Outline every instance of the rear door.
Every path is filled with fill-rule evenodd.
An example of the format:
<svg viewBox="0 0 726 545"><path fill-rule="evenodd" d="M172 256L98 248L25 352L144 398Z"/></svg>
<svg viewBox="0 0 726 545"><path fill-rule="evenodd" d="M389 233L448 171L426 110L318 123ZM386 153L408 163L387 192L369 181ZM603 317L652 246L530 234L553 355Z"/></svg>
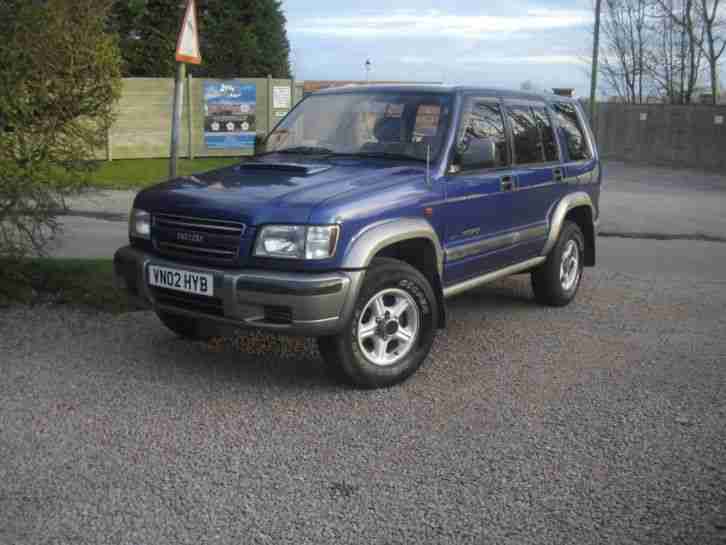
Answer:
<svg viewBox="0 0 726 545"><path fill-rule="evenodd" d="M538 254L544 245L548 229L548 213L561 196L558 186L563 177L563 166L550 112L544 103L539 101L505 100L506 117L512 136L513 157L514 167L513 173L517 180L516 192L513 198L513 222L518 235L519 245L516 256L520 261Z"/></svg>
<svg viewBox="0 0 726 545"><path fill-rule="evenodd" d="M512 247L513 243L512 198L516 184L511 165L511 154L500 102L497 98L470 96L464 98L463 111L457 135L453 160L445 179L446 199L444 210L446 227L444 240L446 261L444 284L451 285L512 263Z"/></svg>

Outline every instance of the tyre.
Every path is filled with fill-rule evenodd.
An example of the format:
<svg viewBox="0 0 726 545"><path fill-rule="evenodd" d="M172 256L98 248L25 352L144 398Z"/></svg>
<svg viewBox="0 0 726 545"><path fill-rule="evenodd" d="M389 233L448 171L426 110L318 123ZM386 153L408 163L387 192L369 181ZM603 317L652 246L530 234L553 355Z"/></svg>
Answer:
<svg viewBox="0 0 726 545"><path fill-rule="evenodd" d="M191 340L205 340L207 337L201 334L200 321L191 317L170 313L163 311L156 311L157 316L166 327L175 333L181 338Z"/></svg>
<svg viewBox="0 0 726 545"><path fill-rule="evenodd" d="M429 282L418 270L401 261L388 258L376 258L367 272L351 317L338 335L318 339L319 350L330 370L338 377L357 387L372 388L386 387L402 382L418 369L429 353L436 333L438 314L437 299Z"/></svg>
<svg viewBox="0 0 726 545"><path fill-rule="evenodd" d="M532 286L536 300L541 304L558 307L567 305L575 296L581 281L584 264L584 237L578 225L570 221L565 221L556 244L549 253L545 262L531 273Z"/></svg>

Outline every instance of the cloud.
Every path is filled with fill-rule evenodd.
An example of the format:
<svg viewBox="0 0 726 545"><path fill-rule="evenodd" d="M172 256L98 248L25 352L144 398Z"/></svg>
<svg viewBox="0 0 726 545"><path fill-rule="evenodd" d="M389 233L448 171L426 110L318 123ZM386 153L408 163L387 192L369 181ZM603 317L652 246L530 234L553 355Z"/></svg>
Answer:
<svg viewBox="0 0 726 545"><path fill-rule="evenodd" d="M465 69L481 65L582 65L584 61L582 57L575 55L568 55L564 54L554 55L542 54L544 55L533 55L511 56L507 55L499 56L495 55L467 57L463 56L457 58L456 64ZM395 60L405 65L425 65L430 66L443 63L441 58L429 57L410 55L399 57L394 57Z"/></svg>
<svg viewBox="0 0 726 545"><path fill-rule="evenodd" d="M487 39L531 31L561 29L590 24L592 16L589 12L580 10L565 10L531 9L520 15L463 15L434 10L416 12L409 10L395 10L389 13L363 13L356 15L301 18L288 26L288 32L312 35L355 38L359 37L444 36L471 39Z"/></svg>
<svg viewBox="0 0 726 545"><path fill-rule="evenodd" d="M580 65L584 62L581 57L574 55L526 55L524 56L505 56L475 57L465 57L457 60L458 62L465 65L478 64L551 64L563 65L568 64Z"/></svg>

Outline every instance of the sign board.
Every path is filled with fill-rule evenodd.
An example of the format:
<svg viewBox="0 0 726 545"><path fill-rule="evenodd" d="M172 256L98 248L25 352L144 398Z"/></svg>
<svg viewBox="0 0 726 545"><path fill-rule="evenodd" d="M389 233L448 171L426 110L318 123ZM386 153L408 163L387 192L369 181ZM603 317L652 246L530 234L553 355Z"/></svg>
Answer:
<svg viewBox="0 0 726 545"><path fill-rule="evenodd" d="M289 109L291 105L291 90L289 86L273 86L273 109Z"/></svg>
<svg viewBox="0 0 726 545"><path fill-rule="evenodd" d="M714 124L719 125L723 125L724 123L724 116L722 115L715 115L714 118Z"/></svg>
<svg viewBox="0 0 726 545"><path fill-rule="evenodd" d="M647 121L648 115L648 113L646 112L641 112L639 116L640 121Z"/></svg>
<svg viewBox="0 0 726 545"><path fill-rule="evenodd" d="M238 149L254 152L256 129L256 86L252 84L243 84L234 80L218 82L204 82L204 141L207 149Z"/></svg>
<svg viewBox="0 0 726 545"><path fill-rule="evenodd" d="M198 28L196 12L195 0L187 0L186 8L178 38L175 57L178 62L197 64L201 64L201 55L199 45Z"/></svg>

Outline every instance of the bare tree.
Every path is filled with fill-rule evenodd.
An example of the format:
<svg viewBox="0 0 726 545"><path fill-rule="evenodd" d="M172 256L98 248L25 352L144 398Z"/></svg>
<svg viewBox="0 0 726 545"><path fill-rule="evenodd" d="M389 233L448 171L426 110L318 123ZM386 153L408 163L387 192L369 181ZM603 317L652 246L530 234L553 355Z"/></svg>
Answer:
<svg viewBox="0 0 726 545"><path fill-rule="evenodd" d="M720 58L726 49L726 17L720 12L721 0L700 0L699 7L705 33L705 43L704 52L709 66L712 98L715 105L718 99L718 64Z"/></svg>
<svg viewBox="0 0 726 545"><path fill-rule="evenodd" d="M726 49L726 17L723 12L723 5L721 0L684 0L684 5L678 6L668 5L665 0L658 0L659 4L676 24L683 28L687 33L692 44L697 45L709 65L709 76L712 94L712 99L715 104L718 99L718 67L720 59Z"/></svg>
<svg viewBox="0 0 726 545"><path fill-rule="evenodd" d="M694 0L656 0L653 11L654 43L647 58L647 70L653 79L659 94L665 96L670 103L681 104L690 103L702 70L704 29L702 25L698 24L698 18L694 16Z"/></svg>
<svg viewBox="0 0 726 545"><path fill-rule="evenodd" d="M646 73L646 57L650 39L648 24L649 7L648 0L606 0L606 8L602 23L603 57L600 70L605 84L611 88L619 97L630 103L641 103L649 90L650 81Z"/></svg>

